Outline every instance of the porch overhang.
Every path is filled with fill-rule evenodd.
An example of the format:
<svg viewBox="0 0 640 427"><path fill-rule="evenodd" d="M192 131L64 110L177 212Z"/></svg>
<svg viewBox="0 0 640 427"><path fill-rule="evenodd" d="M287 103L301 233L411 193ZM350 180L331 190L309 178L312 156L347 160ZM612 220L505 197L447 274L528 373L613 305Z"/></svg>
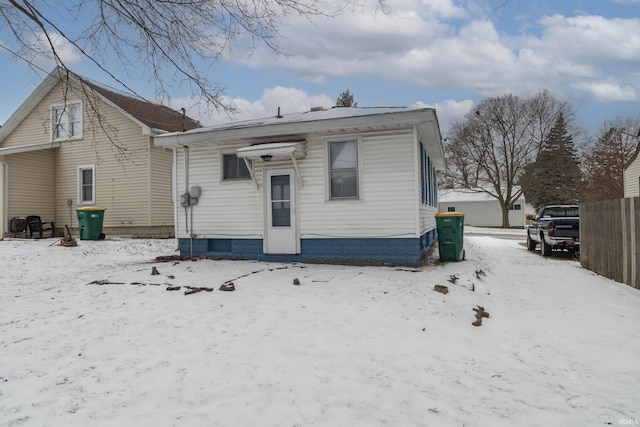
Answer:
<svg viewBox="0 0 640 427"><path fill-rule="evenodd" d="M306 140L300 140L296 141L275 142L254 144L249 146L240 148L236 152L237 157L244 159L253 181L257 184L251 166L248 162L250 160L268 162L275 160L291 160L293 164L300 186L303 187L304 183L298 165L297 160L306 157Z"/></svg>
<svg viewBox="0 0 640 427"><path fill-rule="evenodd" d="M255 144L241 148L236 151L238 157L253 160L261 160L266 161L282 159L289 159L292 155L297 159L306 157L305 140L299 140L297 141L291 141L264 143Z"/></svg>

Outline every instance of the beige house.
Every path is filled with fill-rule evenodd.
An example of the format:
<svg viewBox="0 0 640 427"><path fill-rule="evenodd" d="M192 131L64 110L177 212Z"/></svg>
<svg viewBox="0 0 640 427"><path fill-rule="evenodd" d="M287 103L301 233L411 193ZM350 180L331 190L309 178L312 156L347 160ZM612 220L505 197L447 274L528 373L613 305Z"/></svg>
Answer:
<svg viewBox="0 0 640 427"><path fill-rule="evenodd" d="M103 230L105 234L169 237L174 235L174 209L172 197L172 151L153 146L153 137L163 133L195 128L199 126L197 122L171 109L120 93L56 67L0 129L0 222L2 229L1 238L9 232L10 218L37 215L44 221L55 221L58 235L62 235L65 224L77 229L76 207L105 207Z"/></svg>
<svg viewBox="0 0 640 427"><path fill-rule="evenodd" d="M640 197L640 144L639 144L635 153L631 160L626 164L624 171L624 198Z"/></svg>

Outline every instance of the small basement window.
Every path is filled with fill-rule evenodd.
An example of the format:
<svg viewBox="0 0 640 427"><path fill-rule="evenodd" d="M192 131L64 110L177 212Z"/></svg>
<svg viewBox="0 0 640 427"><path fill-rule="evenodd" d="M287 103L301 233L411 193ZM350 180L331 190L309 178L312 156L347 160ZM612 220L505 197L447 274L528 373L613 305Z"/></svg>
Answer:
<svg viewBox="0 0 640 427"><path fill-rule="evenodd" d="M455 206L451 206L447 207L447 212L455 212L456 210Z"/></svg>

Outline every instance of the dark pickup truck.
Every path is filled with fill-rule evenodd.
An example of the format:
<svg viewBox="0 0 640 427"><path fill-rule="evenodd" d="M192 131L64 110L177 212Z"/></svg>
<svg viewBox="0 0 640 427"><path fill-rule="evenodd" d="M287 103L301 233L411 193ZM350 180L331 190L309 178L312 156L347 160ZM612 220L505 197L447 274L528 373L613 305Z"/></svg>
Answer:
<svg viewBox="0 0 640 427"><path fill-rule="evenodd" d="M529 226L527 232L527 246L528 250L535 250L537 244L541 244L541 250L542 256L550 256L555 249L564 249L575 253L579 252L579 207L576 205L553 205L544 207L539 211L534 220Z"/></svg>

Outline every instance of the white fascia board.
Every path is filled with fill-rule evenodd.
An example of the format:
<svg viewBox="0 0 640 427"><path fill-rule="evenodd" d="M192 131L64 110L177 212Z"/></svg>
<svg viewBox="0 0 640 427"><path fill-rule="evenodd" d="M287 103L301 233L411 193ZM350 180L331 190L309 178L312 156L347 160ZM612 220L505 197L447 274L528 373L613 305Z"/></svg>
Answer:
<svg viewBox="0 0 640 427"><path fill-rule="evenodd" d="M5 148L0 148L0 156L4 155L8 155L27 152L36 151L47 149L56 148L60 147L60 142L55 142L51 143L37 144L25 146L20 146Z"/></svg>
<svg viewBox="0 0 640 427"><path fill-rule="evenodd" d="M333 118L323 118L293 121L285 121L278 123L261 124L257 122L252 125L234 124L196 129L184 132L175 132L155 137L154 142L157 146L168 147L176 147L212 144L216 141L221 141L232 139L270 138L284 135L318 133L339 130L361 129L374 130L383 129L390 126L421 125L437 126L437 122L434 118L433 108L414 110L391 113L385 113ZM439 131L435 132L439 135Z"/></svg>

